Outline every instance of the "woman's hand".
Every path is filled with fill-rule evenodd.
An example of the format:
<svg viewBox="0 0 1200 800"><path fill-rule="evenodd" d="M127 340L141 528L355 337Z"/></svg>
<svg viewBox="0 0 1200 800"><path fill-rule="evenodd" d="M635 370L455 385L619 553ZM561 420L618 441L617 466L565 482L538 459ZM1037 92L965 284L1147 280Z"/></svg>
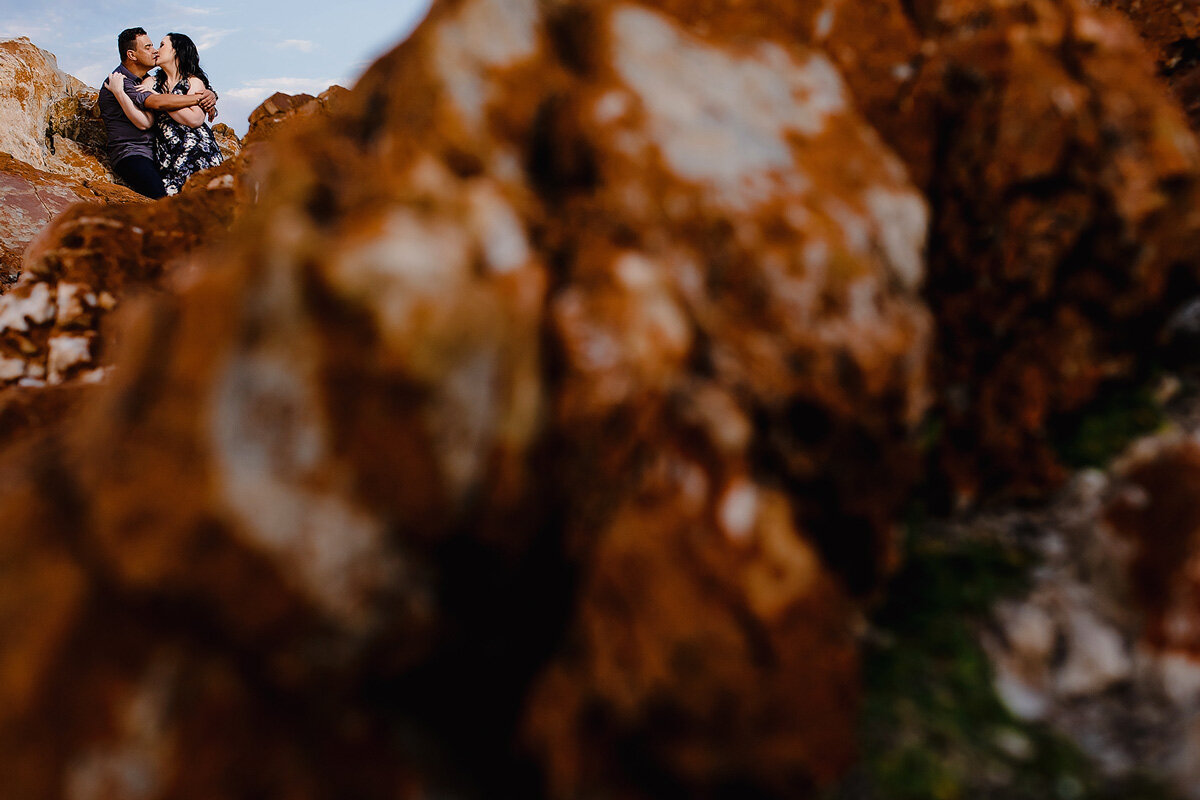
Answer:
<svg viewBox="0 0 1200 800"><path fill-rule="evenodd" d="M107 88L114 94L125 92L125 76L119 72L113 72L106 83Z"/></svg>

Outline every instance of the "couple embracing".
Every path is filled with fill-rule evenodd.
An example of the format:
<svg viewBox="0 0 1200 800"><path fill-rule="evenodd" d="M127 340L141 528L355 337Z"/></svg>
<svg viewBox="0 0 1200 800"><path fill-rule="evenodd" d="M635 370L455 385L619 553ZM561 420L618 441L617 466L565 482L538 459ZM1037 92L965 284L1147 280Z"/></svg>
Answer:
<svg viewBox="0 0 1200 800"><path fill-rule="evenodd" d="M216 165L223 159L208 121L216 118L216 95L199 63L198 49L188 36L170 32L156 48L143 28L131 28L121 32L117 40L122 62L100 91L98 102L108 135L108 155L114 172L139 193L155 199L178 192L191 174ZM159 67L158 75L147 77L152 68Z"/></svg>

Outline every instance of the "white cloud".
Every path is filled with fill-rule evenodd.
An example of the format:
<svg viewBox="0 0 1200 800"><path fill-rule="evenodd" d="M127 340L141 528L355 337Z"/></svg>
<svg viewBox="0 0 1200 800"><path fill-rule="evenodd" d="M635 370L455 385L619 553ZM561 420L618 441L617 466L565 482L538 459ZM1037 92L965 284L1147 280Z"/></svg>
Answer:
<svg viewBox="0 0 1200 800"><path fill-rule="evenodd" d="M223 40L229 36L240 32L240 29L227 29L195 28L189 35L195 43L198 51L203 52L216 46Z"/></svg>
<svg viewBox="0 0 1200 800"><path fill-rule="evenodd" d="M294 39L289 39L279 43L275 46L280 49L294 49L306 53L311 53L317 46L314 42L306 40Z"/></svg>
<svg viewBox="0 0 1200 800"><path fill-rule="evenodd" d="M112 62L100 62L83 65L66 71L73 75L89 87L97 89L101 86L115 68L115 57Z"/></svg>
<svg viewBox="0 0 1200 800"><path fill-rule="evenodd" d="M241 87L221 92L222 97L227 96L246 100L265 99L276 92L283 92L289 94L295 94L304 93L314 95L319 94L338 82L336 79L316 79L284 77L245 81Z"/></svg>

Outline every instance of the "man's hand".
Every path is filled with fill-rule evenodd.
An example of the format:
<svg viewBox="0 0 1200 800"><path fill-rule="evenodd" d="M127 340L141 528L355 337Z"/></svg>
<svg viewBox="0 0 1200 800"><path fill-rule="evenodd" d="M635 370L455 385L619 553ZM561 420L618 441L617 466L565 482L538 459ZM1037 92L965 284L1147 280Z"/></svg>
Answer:
<svg viewBox="0 0 1200 800"><path fill-rule="evenodd" d="M113 93L115 94L119 91L124 92L124 86L125 76L119 72L114 72L109 77L106 83L107 88Z"/></svg>

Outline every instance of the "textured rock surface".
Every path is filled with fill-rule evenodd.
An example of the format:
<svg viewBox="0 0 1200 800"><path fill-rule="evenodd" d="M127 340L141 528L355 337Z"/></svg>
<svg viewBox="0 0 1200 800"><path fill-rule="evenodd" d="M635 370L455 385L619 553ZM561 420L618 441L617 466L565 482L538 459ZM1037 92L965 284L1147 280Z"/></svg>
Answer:
<svg viewBox="0 0 1200 800"><path fill-rule="evenodd" d="M21 259L26 247L50 221L74 203L84 201L140 204L142 197L124 187L102 181L84 182L64 181L61 176L36 169L4 153L0 153L0 284L11 284L19 274Z"/></svg>
<svg viewBox="0 0 1200 800"><path fill-rule="evenodd" d="M280 125L286 123L290 120L306 118L313 115L328 115L349 92L341 86L334 85L316 97L306 94L289 95L278 91L252 111L249 117L249 128L242 144L249 145L267 140L273 136Z"/></svg>
<svg viewBox="0 0 1200 800"><path fill-rule="evenodd" d="M855 756L863 614L897 562L896 524L921 473L915 435L932 399L944 424L940 466L961 494L1055 478L1046 431L1122 374L1159 329L1169 292L1187 286L1196 245L1196 143L1129 25L1078 0L643 3L446 0L411 39L376 63L353 90L271 99L255 112L245 151L158 204L72 206L27 248L23 278L0 302L0 426L0 553L0 770L24 797L527 797L814 796L848 770ZM1198 682L1152 638L1140 646L1121 540L1158 539L1159 522L1100 521L1111 495L1081 479L1039 536L1047 563L1028 596L999 607L990 645L1001 696L1018 716L1085 731L1080 747L1115 775L1144 764L1186 783ZM1163 542L1188 551L1197 527L1181 522ZM1162 497L1184 506L1191 483L1166 481ZM69 119L86 119L83 98L55 106ZM1194 611L1185 574L1170 599ZM1122 738L1132 719L1152 731Z"/></svg>
<svg viewBox="0 0 1200 800"><path fill-rule="evenodd" d="M1185 108L1194 129L1200 129L1200 12L1194 4L1159 0L1098 0L1098 4L1119 9L1131 18L1157 56L1160 69L1167 82Z"/></svg>
<svg viewBox="0 0 1200 800"><path fill-rule="evenodd" d="M55 102L87 90L80 81L58 69L55 57L23 38L0 40L0 84L7 88L0 95L0 151L41 170L53 172L70 172L73 166L48 151L46 121Z"/></svg>
<svg viewBox="0 0 1200 800"><path fill-rule="evenodd" d="M1055 422L1083 406L1106 380L1134 374L1138 354L1151 347L1168 308L1194 283L1199 227L1200 150L1178 107L1159 89L1140 40L1117 15L1093 10L1085 2L995 2L981 15L975 3L937 3L932 29L939 31L937 51L924 66L915 92L935 98L941 138L928 196L935 211L930 237L928 294L938 325L937 381L946 428L943 465L963 498L980 488L1014 483L1039 492L1060 473L1046 441Z"/></svg>
<svg viewBox="0 0 1200 800"><path fill-rule="evenodd" d="M985 644L995 668L996 693L1016 717L1049 725L1071 738L1112 779L1136 772L1164 777L1185 797L1199 796L1200 666L1196 660L1197 595L1194 562L1197 557L1200 508L1194 488L1200 472L1200 448L1194 440L1197 406L1194 396L1176 416L1184 428L1140 441L1107 467L1079 472L1053 501L1041 507L983 514L960 522L949 537L983 536L1021 542L1035 551L1039 562L1026 589L996 605L994 622L985 629Z"/></svg>
<svg viewBox="0 0 1200 800"><path fill-rule="evenodd" d="M148 287L160 281L169 265L204 243L220 239L233 220L235 190L219 181L213 188L203 188L157 203L135 202L124 205L60 201L63 207L26 249L21 277L7 294L0 296L0 386L17 382L31 388L60 383L78 371L89 372L84 381L101 379L102 373L94 371L104 360L100 332L103 317L131 287Z"/></svg>
<svg viewBox="0 0 1200 800"><path fill-rule="evenodd" d="M901 166L856 112L834 66L820 53L693 35L669 18L628 4L594 9L586 24L601 34L580 65L562 61L563 30L536 6L469 2L442 6L417 37L374 67L342 109L313 114L270 143L259 199L228 246L181 273L174 296L160 296L122 316L117 373L66 434L55 481L38 482L40 495L57 506L68 489L87 509L75 532L91 554L86 581L198 608L255 669L277 692L353 683L375 670L421 693L399 710L474 708L478 733L442 732L461 764L490 764L496 742L526 737L555 794L647 790L628 744L660 741L643 756L666 780L697 792L725 784L795 792L830 781L852 756L855 659L845 581L869 586L888 561L891 514L904 489L870 473L911 462L905 437L923 410L928 323L918 299L926 209ZM97 256L55 266L58 250L35 245L28 273L101 284L117 275ZM491 562L488 585L520 587L481 606L474 571ZM493 675L466 684L475 656L485 656ZM865 472L848 451L858 445L877 454ZM50 240L68 241L70 220L61 219ZM513 637L529 646L509 653L501 643ZM578 589L556 576L581 573ZM627 568L649 581L624 583Z"/></svg>

